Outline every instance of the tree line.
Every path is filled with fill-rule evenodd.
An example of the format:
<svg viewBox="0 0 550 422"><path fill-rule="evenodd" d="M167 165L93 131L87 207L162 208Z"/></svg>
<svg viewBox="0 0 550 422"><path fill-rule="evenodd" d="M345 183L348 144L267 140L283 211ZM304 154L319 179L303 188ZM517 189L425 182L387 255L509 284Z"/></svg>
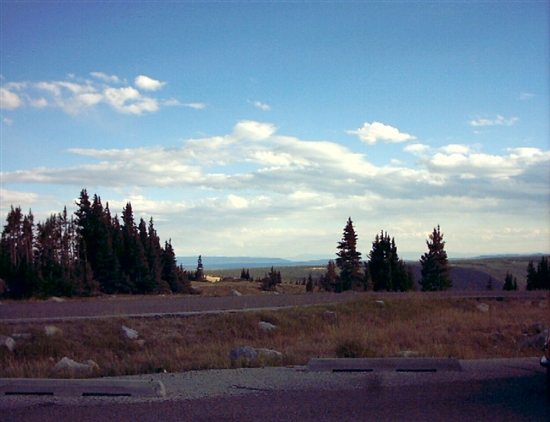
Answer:
<svg viewBox="0 0 550 422"><path fill-rule="evenodd" d="M127 293L140 294L170 292L191 293L190 281L198 277L202 279L202 266L200 261L196 272L189 272L177 265L176 256L170 239L162 245L154 226L153 217L147 223L141 218L136 225L130 201L123 209L121 217L111 215L108 203L104 206L99 196L94 194L92 199L84 188L76 202L77 210L69 217L66 206L61 213L53 214L43 222L35 223L32 211L25 215L20 208L11 207L0 240L0 295L13 298L60 296L88 296L100 293Z"/></svg>
<svg viewBox="0 0 550 422"><path fill-rule="evenodd" d="M398 254L395 239L382 230L375 238L367 260L362 260L362 253L357 250L357 236L350 216L345 226L342 239L337 246L336 260L329 260L325 274L316 283L321 290L340 292L350 290L373 291L407 291L416 289L413 270L411 266L405 264ZM421 257L422 275L420 282L423 291L448 290L452 285L447 255L444 246L443 236L438 225L427 240L428 252ZM308 291L313 291L313 282L309 279L306 285Z"/></svg>
<svg viewBox="0 0 550 422"><path fill-rule="evenodd" d="M361 260L362 253L357 250L357 236L350 216L344 228L342 239L337 246L336 260L329 260L325 274L314 282L311 275L302 283L306 285L306 291L310 292L314 290L315 284L321 290L340 292L348 290L370 291L401 291L416 290L416 285L412 268L399 258L395 240L383 231L376 235L366 261ZM452 280L450 276L450 268L443 238L439 224L433 230L426 242L428 251L422 255L419 262L421 267L421 278L419 282L422 291L441 291L450 289L452 285ZM526 290L550 290L550 271L548 258L543 256L537 266L531 260L527 266ZM508 272L504 281L503 290L518 290L517 278Z"/></svg>

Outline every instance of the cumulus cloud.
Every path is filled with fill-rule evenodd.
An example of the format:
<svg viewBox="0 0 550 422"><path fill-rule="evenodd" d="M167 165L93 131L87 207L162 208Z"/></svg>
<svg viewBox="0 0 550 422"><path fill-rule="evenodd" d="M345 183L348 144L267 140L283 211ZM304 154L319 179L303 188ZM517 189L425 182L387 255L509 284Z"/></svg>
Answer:
<svg viewBox="0 0 550 422"><path fill-rule="evenodd" d="M493 126L498 126L502 125L505 126L512 126L520 120L517 117L505 118L501 115L497 115L497 117L493 119L484 118L480 118L476 119L470 121L469 124L474 127Z"/></svg>
<svg viewBox="0 0 550 422"><path fill-rule="evenodd" d="M396 128L376 121L371 124L366 122L362 127L355 130L347 130L346 132L349 134L357 135L360 140L370 145L373 145L380 141L391 143L397 143L416 139L416 137L406 133L402 133Z"/></svg>
<svg viewBox="0 0 550 422"><path fill-rule="evenodd" d="M136 86L141 89L149 91L156 91L160 89L165 85L166 85L166 82L162 82L149 77L144 75L140 75L135 78L135 86Z"/></svg>
<svg viewBox="0 0 550 422"><path fill-rule="evenodd" d="M178 99L161 99L145 94L141 91L157 91L167 84L144 75L139 75L135 80L135 86L129 86L116 75L109 75L103 72L90 72L91 79L79 78L72 74L68 76L68 80L42 81L34 82L26 81L5 83L2 87L0 93L0 104L2 109L11 110L27 105L35 108L56 107L70 114L77 114L104 103L120 113L137 115L159 111L160 107L177 106L184 106L199 109L206 107L204 103L192 103L182 104Z"/></svg>
<svg viewBox="0 0 550 422"><path fill-rule="evenodd" d="M11 91L4 87L0 87L0 109L12 110L23 106L23 101L17 93Z"/></svg>
<svg viewBox="0 0 550 422"><path fill-rule="evenodd" d="M442 224L449 246L463 237L464 244L471 245L471 239L490 230L495 237L495 253L508 238L503 229L521 230L526 247L541 244L542 233L549 234L548 225L540 218L548 212L550 152L534 148L512 148L501 154L486 154L469 145L453 144L435 148L419 143L408 145L403 149L419 158L414 168L396 161L390 166L376 166L366 156L336 142L324 140L305 140L279 133L272 123L244 120L237 123L229 133L203 138L185 139L179 145L120 149L71 149L70 153L87 157L86 164L55 168L37 168L3 173L3 184L11 189L9 202L18 197L12 187L17 184L40 185L39 191L53 185L67 185L76 192L84 186L95 186L114 211L122 209L126 201L132 201L136 215L147 217L153 215L159 231L172 237L179 254L194 254L186 239L197 239L191 246L196 250L224 253L267 255L283 250L290 255L320 245L327 245L331 254L348 216L352 216L363 243L361 249L368 250L372 237L382 228L391 230L403 251L411 248L403 240L417 241L420 249L425 246L425 232L438 223ZM121 94L123 104L134 95L129 91ZM51 206L43 211L46 216L53 210ZM480 224L473 222L483 213Z"/></svg>

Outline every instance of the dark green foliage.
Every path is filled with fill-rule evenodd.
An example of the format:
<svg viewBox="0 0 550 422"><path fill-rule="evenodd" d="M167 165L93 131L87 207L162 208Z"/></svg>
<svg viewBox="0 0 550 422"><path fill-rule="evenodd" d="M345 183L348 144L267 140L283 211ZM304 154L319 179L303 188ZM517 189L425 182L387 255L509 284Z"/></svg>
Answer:
<svg viewBox="0 0 550 422"><path fill-rule="evenodd" d="M388 234L381 231L380 235L376 235L375 239L372 244L372 248L369 254L369 260L366 266L369 276L366 281L372 283L374 291L407 291L412 289L414 285L414 278L412 269L407 267L398 255L394 237L390 239Z"/></svg>
<svg viewBox="0 0 550 422"><path fill-rule="evenodd" d="M450 278L450 269L448 262L447 254L444 248L446 243L443 240L443 236L438 225L429 236L429 240L427 240L428 252L422 255L420 261L422 278L420 282L423 291L438 291L447 290L452 287L452 281Z"/></svg>
<svg viewBox="0 0 550 422"><path fill-rule="evenodd" d="M548 257L543 256L538 264L536 270L533 261L530 261L527 268L526 287L527 290L550 290L550 273L548 261Z"/></svg>
<svg viewBox="0 0 550 422"><path fill-rule="evenodd" d="M280 271L276 271L272 265L269 273L262 279L260 280L261 286L262 291L275 291L277 285L282 283L282 279Z"/></svg>
<svg viewBox="0 0 550 422"><path fill-rule="evenodd" d="M325 274L321 277L319 282L320 286L320 289L327 291L338 292L342 292L342 286L339 275L337 274L335 261L329 260Z"/></svg>
<svg viewBox="0 0 550 422"><path fill-rule="evenodd" d="M177 266L174 252L170 243L163 249L151 218L148 226L142 218L137 227L134 221L133 211L129 202L123 210L121 225L117 216L111 216L108 204L104 207L99 196L94 195L91 201L87 191L83 189L77 202L75 217L69 217L65 208L62 213L51 215L45 222L35 225L32 213L26 216L17 208L11 207L0 241L0 279L2 283L1 295L13 298L24 298L34 296L88 296L98 292L113 293L191 292L191 286L183 268Z"/></svg>
<svg viewBox="0 0 550 422"><path fill-rule="evenodd" d="M513 277L512 273L507 272L506 277L504 283L503 290L508 291L513 291L518 290L518 286L516 277Z"/></svg>
<svg viewBox="0 0 550 422"><path fill-rule="evenodd" d="M354 285L363 281L364 277L361 271L362 270L361 253L357 249L357 236L355 232L351 218L349 218L344 229L342 240L338 244L338 248L336 264L340 270L341 291L351 290Z"/></svg>
<svg viewBox="0 0 550 422"><path fill-rule="evenodd" d="M305 283L306 287L306 292L310 293L314 292L313 291L314 284L313 279L311 272L308 276L307 282Z"/></svg>

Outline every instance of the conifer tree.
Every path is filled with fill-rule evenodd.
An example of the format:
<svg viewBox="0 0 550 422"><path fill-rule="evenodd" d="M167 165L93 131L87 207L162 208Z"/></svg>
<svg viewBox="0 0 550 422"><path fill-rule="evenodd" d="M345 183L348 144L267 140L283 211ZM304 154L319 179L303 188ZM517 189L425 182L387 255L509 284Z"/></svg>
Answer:
<svg viewBox="0 0 550 422"><path fill-rule="evenodd" d="M508 291L513 291L518 290L518 286L516 277L512 277L514 276L509 272L507 272L504 283L503 290Z"/></svg>
<svg viewBox="0 0 550 422"><path fill-rule="evenodd" d="M446 290L452 287L452 281L450 277L450 269L443 239L443 235L440 230L439 224L429 236L429 240L427 240L428 252L422 255L420 261L422 278L420 282L423 291L437 291Z"/></svg>
<svg viewBox="0 0 550 422"><path fill-rule="evenodd" d="M343 238L338 244L338 248L336 264L340 270L340 279L342 283L342 290L351 290L354 283L358 282L361 283L363 276L361 272L362 269L361 254L357 249L357 236L354 229L351 217L349 217L343 232Z"/></svg>
<svg viewBox="0 0 550 422"><path fill-rule="evenodd" d="M376 235L375 239L372 244L372 248L369 254L368 268L374 291L407 291L412 289L414 284L414 277L411 269L407 267L403 261L399 258L394 238L390 238L387 232L381 231L380 235Z"/></svg>

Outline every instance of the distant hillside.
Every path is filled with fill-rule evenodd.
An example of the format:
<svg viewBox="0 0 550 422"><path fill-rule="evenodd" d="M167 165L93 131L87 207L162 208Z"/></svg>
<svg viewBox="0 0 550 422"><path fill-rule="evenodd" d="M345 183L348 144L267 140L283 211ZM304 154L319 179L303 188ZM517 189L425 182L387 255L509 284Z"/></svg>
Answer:
<svg viewBox="0 0 550 422"><path fill-rule="evenodd" d="M531 256L516 256L488 257L454 260L450 261L453 290L487 290L490 278L494 291L502 290L506 273L510 272L517 279L520 290L524 290L528 263L531 259L535 264L540 261L542 255L533 255ZM221 257L203 257L203 263L206 273L214 275L238 277L242 268L250 269L250 273L254 278L263 277L269 270L271 266L280 271L284 281L300 281L311 273L315 278L324 273L329 258L325 259L303 262L298 262L275 258ZM197 257L182 257L177 260L188 269L196 269ZM405 262L413 267L416 283L421 278L419 261Z"/></svg>
<svg viewBox="0 0 550 422"><path fill-rule="evenodd" d="M279 268L286 267L317 265L321 264L325 266L329 259L306 261L293 261L279 258L263 257L216 257L202 256L202 261L205 271L210 270L231 269L254 268L268 268L272 266ZM195 269L197 265L198 256L177 257L177 261L179 265L183 265L187 269Z"/></svg>

